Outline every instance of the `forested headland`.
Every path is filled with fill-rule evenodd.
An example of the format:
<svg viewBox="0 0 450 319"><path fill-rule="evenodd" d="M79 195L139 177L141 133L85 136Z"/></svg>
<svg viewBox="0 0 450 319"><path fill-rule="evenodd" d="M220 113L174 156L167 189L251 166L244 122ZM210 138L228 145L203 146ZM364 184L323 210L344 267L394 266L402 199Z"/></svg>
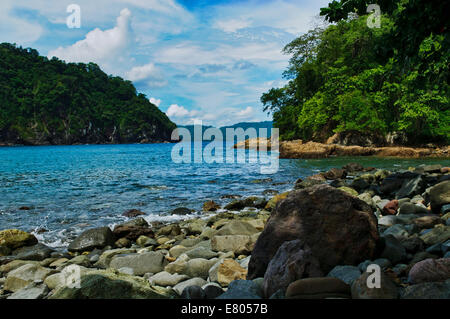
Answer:
<svg viewBox="0 0 450 319"><path fill-rule="evenodd" d="M15 44L1 43L0 51L0 144L44 145L51 144L108 143L161 142L170 140L172 130L177 127L165 114L149 101L145 95L137 92L133 84L119 77L108 75L102 71L98 65L93 63L66 63L56 58L49 59L42 56L34 49L17 47Z"/></svg>
<svg viewBox="0 0 450 319"><path fill-rule="evenodd" d="M273 114L274 126L280 128L280 135L283 140L299 139L324 143L335 134L342 136L363 136L365 141L369 140L381 146L389 144L406 145L423 145L427 143L448 144L450 140L450 46L449 23L450 2L434 0L382 0L377 2L381 10L379 27L373 25L374 13L367 13L367 6L374 1L358 0L331 1L327 8L322 8L320 14L329 23L325 26L315 28L295 39L284 48L284 53L291 55L289 66L284 75L289 81L284 87L272 89L261 96L265 111Z"/></svg>

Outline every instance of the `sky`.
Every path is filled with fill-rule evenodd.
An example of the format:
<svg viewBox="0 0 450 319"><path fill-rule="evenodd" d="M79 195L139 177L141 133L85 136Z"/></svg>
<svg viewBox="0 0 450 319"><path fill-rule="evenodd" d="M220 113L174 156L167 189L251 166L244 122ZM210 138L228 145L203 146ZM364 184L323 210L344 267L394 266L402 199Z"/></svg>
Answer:
<svg viewBox="0 0 450 319"><path fill-rule="evenodd" d="M259 97L273 87L281 87L287 83L282 74L288 64L289 56L282 54L283 47L297 37L320 23L319 9L328 5L329 0L252 0L246 1L199 0L0 0L0 42L8 42L37 49L40 54L50 58L54 56L67 62L95 62L107 73L132 81L139 92L144 94L177 124L190 124L199 119L206 125L224 126L246 121L259 121L272 120L264 111ZM66 19L75 12L66 10L70 4L78 5L80 12L80 28L69 28Z"/></svg>

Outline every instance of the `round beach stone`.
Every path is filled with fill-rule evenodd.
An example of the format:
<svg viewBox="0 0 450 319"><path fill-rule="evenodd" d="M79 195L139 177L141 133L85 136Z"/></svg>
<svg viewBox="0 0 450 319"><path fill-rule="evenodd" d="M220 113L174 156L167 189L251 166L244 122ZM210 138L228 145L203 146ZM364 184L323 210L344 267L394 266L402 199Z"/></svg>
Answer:
<svg viewBox="0 0 450 319"><path fill-rule="evenodd" d="M183 281L189 279L189 276L181 274L172 274L168 272L164 271L163 271L154 275L149 278L149 283L152 285L156 285L165 287L168 286L174 286Z"/></svg>
<svg viewBox="0 0 450 319"><path fill-rule="evenodd" d="M148 252L146 253L138 254L120 255L114 256L108 266L114 269L119 269L125 267L133 269L135 275L143 275L146 273L157 273L163 270L163 266L164 256L161 252Z"/></svg>
<svg viewBox="0 0 450 319"><path fill-rule="evenodd" d="M295 281L291 283L288 287L286 291L286 298L291 299L312 299L335 298L350 298L351 293L350 286L341 280L336 278L328 277L318 277L314 278L306 278Z"/></svg>
<svg viewBox="0 0 450 319"><path fill-rule="evenodd" d="M408 281L415 284L426 282L431 282L442 281L446 280L450 278L450 259L446 258L437 259L433 259L429 258L421 261L417 263L410 269Z"/></svg>
<svg viewBox="0 0 450 319"><path fill-rule="evenodd" d="M183 291L186 287L194 286L198 286L201 287L207 283L203 278L191 278L193 279L186 280L179 283L173 287L173 290L179 295L181 295Z"/></svg>

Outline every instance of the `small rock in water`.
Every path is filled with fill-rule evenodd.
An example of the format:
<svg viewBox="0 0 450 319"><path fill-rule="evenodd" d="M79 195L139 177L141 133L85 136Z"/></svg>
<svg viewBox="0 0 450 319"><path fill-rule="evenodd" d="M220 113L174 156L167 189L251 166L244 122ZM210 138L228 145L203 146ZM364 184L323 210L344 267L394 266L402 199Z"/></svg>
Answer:
<svg viewBox="0 0 450 319"><path fill-rule="evenodd" d="M145 213L139 210L135 209L130 209L132 210L129 210L123 213L122 215L126 217L132 218L143 215L147 215Z"/></svg>
<svg viewBox="0 0 450 319"><path fill-rule="evenodd" d="M179 207L175 209L174 209L171 211L170 212L171 215L187 215L192 213L194 211L190 209L185 207Z"/></svg>

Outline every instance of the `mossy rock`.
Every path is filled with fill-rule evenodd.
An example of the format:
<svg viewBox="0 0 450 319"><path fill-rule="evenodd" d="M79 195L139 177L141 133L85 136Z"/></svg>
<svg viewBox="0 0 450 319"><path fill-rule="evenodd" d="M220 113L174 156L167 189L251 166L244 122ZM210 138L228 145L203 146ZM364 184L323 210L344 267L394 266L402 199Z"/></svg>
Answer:
<svg viewBox="0 0 450 319"><path fill-rule="evenodd" d="M38 241L35 236L26 232L16 229L9 229L7 230L0 231L0 245L5 246L11 249L21 248L20 247L33 245L37 243Z"/></svg>
<svg viewBox="0 0 450 319"><path fill-rule="evenodd" d="M269 200L265 207L266 210L272 211L275 207L278 202L286 198L290 192L286 192L276 195Z"/></svg>

